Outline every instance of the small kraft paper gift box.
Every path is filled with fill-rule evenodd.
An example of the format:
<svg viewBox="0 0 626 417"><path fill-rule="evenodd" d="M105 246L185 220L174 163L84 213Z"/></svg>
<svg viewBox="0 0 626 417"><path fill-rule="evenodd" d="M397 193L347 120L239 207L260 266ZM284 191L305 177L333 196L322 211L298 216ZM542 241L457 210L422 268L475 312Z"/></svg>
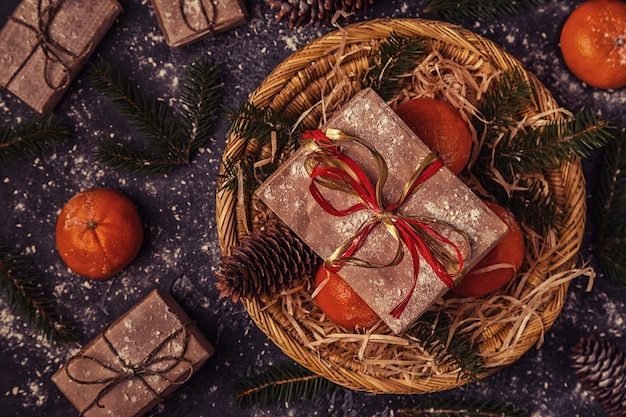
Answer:
<svg viewBox="0 0 626 417"><path fill-rule="evenodd" d="M98 416L133 417L141 416L187 381L214 353L213 347L170 294L159 290L154 290L118 319L69 360L52 376L52 380L82 415L88 417Z"/></svg>
<svg viewBox="0 0 626 417"><path fill-rule="evenodd" d="M218 33L243 24L248 20L245 6L242 0L150 0L168 45L172 47L184 46L213 36Z"/></svg>
<svg viewBox="0 0 626 417"><path fill-rule="evenodd" d="M22 0L0 32L0 84L38 112L43 113L50 112L56 105L122 10L117 0Z"/></svg>
<svg viewBox="0 0 626 417"><path fill-rule="evenodd" d="M482 259L508 231L506 225L458 178L438 158L373 90L365 89L357 94L328 120L321 130L307 132L302 136L309 139L258 188L257 194L262 201L333 268L396 334L407 330L435 300L460 281L464 273Z"/></svg>

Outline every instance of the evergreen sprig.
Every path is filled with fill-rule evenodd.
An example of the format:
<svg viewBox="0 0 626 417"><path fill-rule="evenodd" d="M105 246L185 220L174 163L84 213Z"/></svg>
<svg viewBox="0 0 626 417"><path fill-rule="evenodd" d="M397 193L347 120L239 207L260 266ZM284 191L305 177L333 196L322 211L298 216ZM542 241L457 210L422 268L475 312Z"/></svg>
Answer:
<svg viewBox="0 0 626 417"><path fill-rule="evenodd" d="M402 36L392 31L390 36L380 44L378 50L370 59L370 69L366 75L366 79L365 83L375 91L386 101L392 97L397 93L398 87L406 75L414 69L417 62L424 57L425 44L422 38Z"/></svg>
<svg viewBox="0 0 626 417"><path fill-rule="evenodd" d="M475 126L478 132L484 133L485 139L478 158L471 170L485 188L512 211L514 215L528 226L541 233L558 225L564 214L555 201L552 194L545 184L535 175L558 167L564 162L589 156L592 150L603 147L611 138L613 127L590 112L581 112L568 119L555 120L540 126L523 129L510 129L522 120L524 110L532 106L533 95L529 82L517 71L510 71L503 74L499 82L492 86L478 106L482 118L475 118Z"/></svg>
<svg viewBox="0 0 626 417"><path fill-rule="evenodd" d="M111 101L117 109L140 134L146 140L147 144L121 143L113 139L104 139L98 145L96 159L102 163L123 171L143 175L166 173L179 166L189 164L194 152L206 143L217 116L218 104L221 99L221 86L217 65L211 65L205 60L198 60L189 65L185 73L178 112L172 112L165 102L144 96L138 89L123 79L121 73L113 69L107 61L101 60L90 66L88 74L93 87Z"/></svg>
<svg viewBox="0 0 626 417"><path fill-rule="evenodd" d="M482 400L448 399L425 401L414 406L410 406L397 410L398 416L405 417L527 417L528 415L526 411L512 405Z"/></svg>
<svg viewBox="0 0 626 417"><path fill-rule="evenodd" d="M467 382L476 382L485 371L485 367L484 360L472 348L470 340L462 335L455 333L449 341L450 325L450 320L446 315L440 312L425 312L411 329L408 334L413 337L421 344L424 349L432 354L438 364L452 368L456 368L460 369L459 378Z"/></svg>
<svg viewBox="0 0 626 417"><path fill-rule="evenodd" d="M597 182L597 194L590 209L593 222L597 225L593 240L592 251L606 274L622 285L626 285L626 134L622 130L619 135L607 145L599 163L599 172Z"/></svg>
<svg viewBox="0 0 626 417"><path fill-rule="evenodd" d="M272 135L276 137L275 149L277 160L286 150L291 151L299 147L296 139L303 130L301 125L296 125L297 121L290 117L269 107L258 107L247 101L236 108L225 107L229 124L229 131L234 135L250 144L254 142L258 146L271 145ZM240 176L245 181L244 188L251 196L257 186L279 166L277 161L270 162L260 167L255 167L256 160L251 159L245 152L240 155L223 161L224 171L220 174L222 189L238 189ZM243 176L238 173L243 170Z"/></svg>
<svg viewBox="0 0 626 417"><path fill-rule="evenodd" d="M0 289L7 295L9 305L13 310L21 313L48 341L66 343L76 341L73 325L68 322L59 320L60 315L54 310L53 301L45 298L37 285L36 278L26 273L25 268L25 263L22 257L17 255L11 251L7 243L0 241Z"/></svg>
<svg viewBox="0 0 626 417"><path fill-rule="evenodd" d="M497 18L505 16L517 14L533 7L547 3L548 0L448 0L431 0L422 10L425 15L433 17L440 17L455 21L464 21L470 19L476 19Z"/></svg>
<svg viewBox="0 0 626 417"><path fill-rule="evenodd" d="M68 126L62 119L54 116L43 116L36 119L17 126L4 127L0 129L0 161L6 161L23 157L35 156L69 137L70 133Z"/></svg>
<svg viewBox="0 0 626 417"><path fill-rule="evenodd" d="M337 388L336 384L298 365L292 364L281 364L264 368L247 377L240 381L235 398L238 404L250 406L259 403L265 404L291 402L299 400L310 400L325 394Z"/></svg>

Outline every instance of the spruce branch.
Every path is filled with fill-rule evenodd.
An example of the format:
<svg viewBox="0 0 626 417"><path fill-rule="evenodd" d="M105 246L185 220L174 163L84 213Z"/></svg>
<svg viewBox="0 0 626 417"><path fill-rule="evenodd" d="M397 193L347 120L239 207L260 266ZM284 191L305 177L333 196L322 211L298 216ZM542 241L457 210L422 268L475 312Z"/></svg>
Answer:
<svg viewBox="0 0 626 417"><path fill-rule="evenodd" d="M481 117L473 120L479 136L485 138L478 157L470 169L483 186L501 203L507 206L517 218L533 229L541 233L558 226L564 214L555 201L546 184L541 181L541 174L547 170L558 168L563 162L588 157L593 150L603 147L611 138L613 127L590 112L581 112L568 119L553 120L542 125L517 128L525 110L533 106L532 87L519 71L504 72L499 81L491 86L478 106Z"/></svg>
<svg viewBox="0 0 626 417"><path fill-rule="evenodd" d="M608 122L601 120L591 112L579 112L572 118L555 120L540 128L534 128L527 131L520 132L515 136L515 140L501 141L501 145L496 147L498 157L494 161L495 168L502 172L509 169L518 174L532 174L559 167L565 160L570 162L577 158L587 158L593 150L603 147L612 136L610 132L612 128Z"/></svg>
<svg viewBox="0 0 626 417"><path fill-rule="evenodd" d="M218 115L219 104L221 100L221 90L222 86L218 66L209 64L207 60L198 60L189 65L186 71L180 100L181 106L180 111L184 122L182 127L183 133L182 138L188 138L189 146L184 143L179 144L186 149L186 158L190 157L189 153L197 150L209 141L211 131Z"/></svg>
<svg viewBox="0 0 626 417"><path fill-rule="evenodd" d="M35 156L69 137L70 132L66 123L60 118L53 116L44 116L17 126L4 127L0 129L0 161L6 161L23 157Z"/></svg>
<svg viewBox="0 0 626 417"><path fill-rule="evenodd" d="M238 404L249 406L259 403L265 404L291 402L298 400L304 400L313 399L325 394L337 388L336 384L298 365L292 364L282 364L268 367L258 371L253 375L247 377L240 381L235 398Z"/></svg>
<svg viewBox="0 0 626 417"><path fill-rule="evenodd" d="M450 325L450 320L446 315L440 312L428 312L421 316L409 333L413 337L419 341L423 348L434 356L436 362L441 365L460 369L459 378L468 382L474 382L479 380L479 376L485 372L484 360L472 349L470 340L460 334L455 334L449 341Z"/></svg>
<svg viewBox="0 0 626 417"><path fill-rule="evenodd" d="M549 0L518 0L514 1L510 0L431 0L423 9L424 14L431 17L442 17L454 21L462 21L470 19L479 19L496 18L519 13L539 5L545 4Z"/></svg>
<svg viewBox="0 0 626 417"><path fill-rule="evenodd" d="M19 256L13 253L6 242L0 241L0 288L7 296L9 305L13 310L21 313L48 341L66 343L76 341L73 325L59 319L60 315L54 310L53 301L45 298L37 286L36 278L26 273L24 260Z"/></svg>
<svg viewBox="0 0 626 417"><path fill-rule="evenodd" d="M426 401L414 406L398 409L397 414L402 417L527 417L527 412L512 405L492 402L491 401L454 399L450 400L443 399L438 401Z"/></svg>
<svg viewBox="0 0 626 417"><path fill-rule="evenodd" d="M377 51L370 60L370 69L366 75L366 79L365 84L369 86L374 90L386 101L394 96L404 76L412 71L416 64L424 56L425 44L423 38L412 38L399 35L393 32L385 41L381 43Z"/></svg>
<svg viewBox="0 0 626 417"><path fill-rule="evenodd" d="M164 102L144 96L138 89L123 79L120 72L113 69L107 61L100 60L89 67L89 78L93 86L113 103L117 109L142 136L147 142L146 146L127 142L122 144L112 139L101 140L96 151L96 160L117 169L141 175L147 175L168 172L178 166L189 164L193 153L209 140L209 133L217 117L218 103L221 99L221 87L217 67L203 60L196 61L189 65L185 73L180 101L180 107L177 114L171 111Z"/></svg>
<svg viewBox="0 0 626 417"><path fill-rule="evenodd" d="M596 225L596 231L594 235L591 249L606 274L622 285L626 285L626 232L626 135L622 129L618 136L606 146L600 159L597 183L597 194L590 209L592 220Z"/></svg>

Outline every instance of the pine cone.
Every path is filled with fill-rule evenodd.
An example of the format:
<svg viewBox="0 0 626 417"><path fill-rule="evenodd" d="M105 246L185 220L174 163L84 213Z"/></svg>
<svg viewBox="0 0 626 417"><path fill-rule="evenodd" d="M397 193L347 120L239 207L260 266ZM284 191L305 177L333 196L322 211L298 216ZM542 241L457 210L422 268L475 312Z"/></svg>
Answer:
<svg viewBox="0 0 626 417"><path fill-rule="evenodd" d="M237 302L240 297L250 298L255 296L266 297L290 287L298 279L310 277L322 260L305 244L282 222L275 220L269 220L265 225L265 229L253 232L250 236L242 239L239 245L232 248L231 255L222 257L216 275L217 279L216 286L221 292L220 297L231 297L233 302Z"/></svg>
<svg viewBox="0 0 626 417"><path fill-rule="evenodd" d="M290 22L290 27L306 25L323 24L329 26L336 11L343 11L347 13L356 13L362 11L366 11L369 5L373 5L374 0L266 0L271 8L277 11L276 20L279 21L288 15Z"/></svg>
<svg viewBox="0 0 626 417"><path fill-rule="evenodd" d="M596 400L610 417L626 417L626 354L608 341L590 336L585 339L583 338L572 350L572 365L582 382L584 387L593 394Z"/></svg>

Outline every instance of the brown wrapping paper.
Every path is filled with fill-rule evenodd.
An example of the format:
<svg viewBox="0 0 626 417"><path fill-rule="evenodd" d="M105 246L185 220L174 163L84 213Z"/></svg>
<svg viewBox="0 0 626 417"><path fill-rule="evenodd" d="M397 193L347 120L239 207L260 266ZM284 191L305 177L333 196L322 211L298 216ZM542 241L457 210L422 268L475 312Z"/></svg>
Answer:
<svg viewBox="0 0 626 417"><path fill-rule="evenodd" d="M247 19L245 4L240 0L151 0L154 9L160 26L165 36L167 45L174 47L184 46L210 37L217 33L222 32L245 23Z"/></svg>
<svg viewBox="0 0 626 417"><path fill-rule="evenodd" d="M301 148L260 187L257 193L265 204L325 260L372 215L366 211L343 217L333 216L322 209L308 191L309 177L303 166L308 150ZM367 89L357 94L324 125L323 129L334 128L367 141L380 153L388 165L389 177L383 190L384 200L395 202L418 164L430 151L372 89ZM400 209L404 214L442 220L465 232L471 246L471 254L465 260L464 272L477 263L507 232L507 227L465 184L446 168L442 168L419 189ZM420 267L417 287L402 315L397 320L389 313L407 295L413 281L413 266L411 255L405 250L405 256L399 265L383 268L367 268L346 265L339 273L365 301L388 325L394 332L400 333L410 327L428 307L449 289L420 256ZM364 247L358 253L359 258L385 263L393 258L397 243L382 226L371 232ZM345 145L342 151L351 157L371 175L375 170L367 153L361 149ZM329 195L335 199L337 207L346 207L340 201L346 194Z"/></svg>
<svg viewBox="0 0 626 417"><path fill-rule="evenodd" d="M75 77L122 10L117 0L24 0L19 5L0 32L0 84L38 112L43 113L51 111L61 98Z"/></svg>
<svg viewBox="0 0 626 417"><path fill-rule="evenodd" d="M95 338L51 377L54 382L76 408L87 417L100 416L133 417L142 415L188 380L206 361L214 353L214 349L170 294L159 290L154 290Z"/></svg>

